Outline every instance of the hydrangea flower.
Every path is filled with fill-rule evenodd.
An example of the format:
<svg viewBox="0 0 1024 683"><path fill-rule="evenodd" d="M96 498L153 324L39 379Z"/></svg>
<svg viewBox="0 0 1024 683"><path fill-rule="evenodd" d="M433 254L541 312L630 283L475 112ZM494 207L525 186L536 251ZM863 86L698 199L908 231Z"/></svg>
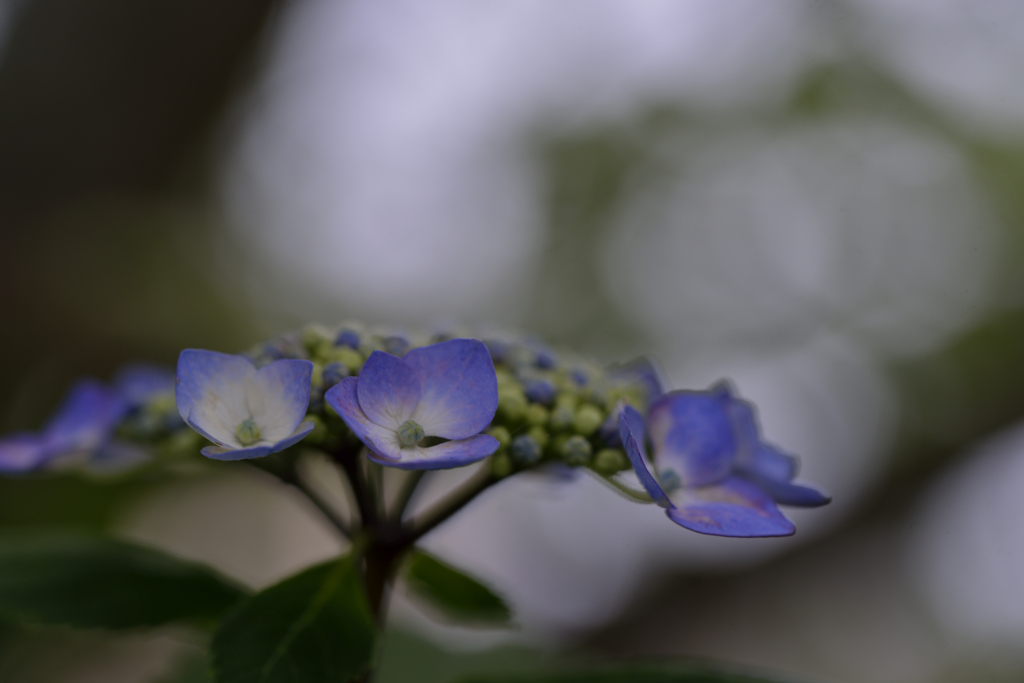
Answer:
<svg viewBox="0 0 1024 683"><path fill-rule="evenodd" d="M246 357L188 348L180 354L177 369L176 401L179 414L191 428L217 445L202 448L202 455L219 460L235 460L261 457L283 450L307 436L314 427L313 421L303 422L309 403L313 365L310 361L286 359L271 362L258 369Z"/></svg>
<svg viewBox="0 0 1024 683"><path fill-rule="evenodd" d="M777 504L814 507L829 503L829 497L812 488L792 483L798 468L797 460L762 441L752 405L734 396L728 385L721 383L706 391L675 391L664 395L649 406L647 424L654 449L653 474L648 466L644 420L632 406L625 406L619 417L620 436L639 479L653 500L665 509L668 517L681 526L703 534L740 537L785 536L795 532L795 527L778 509Z"/></svg>
<svg viewBox="0 0 1024 683"><path fill-rule="evenodd" d="M61 406L43 429L38 433L26 432L10 435L0 441L0 472L23 472L37 469L62 456L95 453L107 445L113 432L130 407L119 391L94 379L83 379L73 386Z"/></svg>
<svg viewBox="0 0 1024 683"><path fill-rule="evenodd" d="M408 351L402 358L375 350L366 361L358 377L346 377L326 393L325 399L369 450L370 459L383 465L404 469L439 469L465 465L483 459L497 450L499 443L494 437L480 433L493 420L498 404L496 373L487 347L477 339L454 339ZM430 436L447 440L430 446L423 441Z"/></svg>

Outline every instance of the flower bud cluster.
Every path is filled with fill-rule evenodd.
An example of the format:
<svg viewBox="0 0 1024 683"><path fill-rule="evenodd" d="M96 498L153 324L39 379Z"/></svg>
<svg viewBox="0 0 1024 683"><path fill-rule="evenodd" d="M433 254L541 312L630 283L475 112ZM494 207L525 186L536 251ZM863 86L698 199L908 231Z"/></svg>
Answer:
<svg viewBox="0 0 1024 683"><path fill-rule="evenodd" d="M557 352L535 341L523 338L484 336L483 341L491 355L498 383L498 410L486 432L501 444L489 463L495 475L502 476L548 463L560 463L573 467L588 467L607 477L631 467L619 440L616 413L625 403L643 410L650 399L642 372L609 372L590 359L561 351ZM334 328L314 324L254 347L246 354L258 367L279 359L305 359L313 362L312 387L307 419L317 425L304 442L329 448L341 441L355 438L324 400L323 394L346 377L358 376L368 356L375 351L383 351L399 357L413 349L457 337L473 337L473 333L418 335L371 328L355 323L346 323Z"/></svg>

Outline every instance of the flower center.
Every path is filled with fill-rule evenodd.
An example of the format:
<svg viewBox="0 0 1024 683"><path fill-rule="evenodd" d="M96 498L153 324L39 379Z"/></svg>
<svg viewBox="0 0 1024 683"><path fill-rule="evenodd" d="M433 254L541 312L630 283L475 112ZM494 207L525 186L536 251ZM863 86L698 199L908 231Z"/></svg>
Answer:
<svg viewBox="0 0 1024 683"><path fill-rule="evenodd" d="M414 445L424 438L425 434L423 427L413 420L406 420L398 429L398 435L401 445L406 447Z"/></svg>
<svg viewBox="0 0 1024 683"><path fill-rule="evenodd" d="M255 421L250 417L241 422L236 430L236 436L239 442L244 446L248 446L260 440L261 432Z"/></svg>

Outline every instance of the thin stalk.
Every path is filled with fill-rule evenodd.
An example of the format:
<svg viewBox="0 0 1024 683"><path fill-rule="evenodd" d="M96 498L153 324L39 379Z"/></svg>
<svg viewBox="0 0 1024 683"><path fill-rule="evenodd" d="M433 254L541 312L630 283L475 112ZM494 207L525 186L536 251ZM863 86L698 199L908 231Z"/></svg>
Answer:
<svg viewBox="0 0 1024 683"><path fill-rule="evenodd" d="M347 522L343 519L339 513L324 500L320 496L317 492L307 485L296 472L294 479L287 482L306 496L314 506L318 508L325 518L347 539L353 540L353 533Z"/></svg>
<svg viewBox="0 0 1024 683"><path fill-rule="evenodd" d="M406 475L395 501L393 518L397 521L400 522L406 509L413 498L418 486L426 473L426 470L413 470Z"/></svg>
<svg viewBox="0 0 1024 683"><path fill-rule="evenodd" d="M485 466L477 475L451 493L451 494L428 510L419 518L412 521L403 537L408 549L423 536L444 522L460 510L480 493L499 481L492 473L489 467Z"/></svg>

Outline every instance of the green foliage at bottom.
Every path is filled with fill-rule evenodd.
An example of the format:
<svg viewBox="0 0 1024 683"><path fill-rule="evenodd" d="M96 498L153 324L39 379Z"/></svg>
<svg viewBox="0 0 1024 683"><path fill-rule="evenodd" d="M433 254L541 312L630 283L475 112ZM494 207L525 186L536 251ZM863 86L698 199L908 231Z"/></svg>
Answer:
<svg viewBox="0 0 1024 683"><path fill-rule="evenodd" d="M358 569L350 556L312 567L265 590L241 605L224 623L215 636L212 645L215 679L219 683L338 683L354 679L368 669L374 657L375 629Z"/></svg>

